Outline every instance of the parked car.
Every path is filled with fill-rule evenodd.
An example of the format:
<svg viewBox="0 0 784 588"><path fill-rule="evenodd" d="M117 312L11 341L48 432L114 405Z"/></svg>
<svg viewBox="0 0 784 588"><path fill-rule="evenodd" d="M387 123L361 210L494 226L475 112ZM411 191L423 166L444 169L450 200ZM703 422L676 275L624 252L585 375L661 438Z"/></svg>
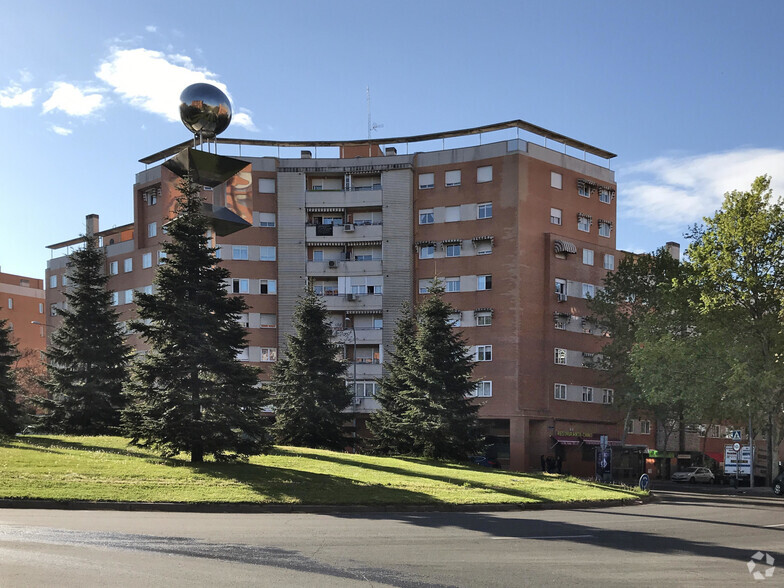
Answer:
<svg viewBox="0 0 784 588"><path fill-rule="evenodd" d="M780 495L784 494L784 471L780 472L773 480L771 486L775 495Z"/></svg>
<svg viewBox="0 0 784 588"><path fill-rule="evenodd" d="M674 473L671 477L671 480L675 482L686 482L693 483L697 482L713 484L715 480L714 474L706 467L689 467L682 471Z"/></svg>
<svg viewBox="0 0 784 588"><path fill-rule="evenodd" d="M472 463L479 466L495 468L500 468L500 464L496 460L489 458L485 456L473 456L469 458Z"/></svg>

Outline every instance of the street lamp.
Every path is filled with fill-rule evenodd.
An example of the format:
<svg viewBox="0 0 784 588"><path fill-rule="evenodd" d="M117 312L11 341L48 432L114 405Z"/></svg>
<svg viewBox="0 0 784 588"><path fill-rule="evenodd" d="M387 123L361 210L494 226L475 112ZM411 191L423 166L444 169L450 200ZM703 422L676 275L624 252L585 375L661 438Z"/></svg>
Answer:
<svg viewBox="0 0 784 588"><path fill-rule="evenodd" d="M353 336L353 388L354 396L357 397L357 390L356 386L357 380L357 341L355 324L351 317L345 317L344 322L346 324L351 324Z"/></svg>

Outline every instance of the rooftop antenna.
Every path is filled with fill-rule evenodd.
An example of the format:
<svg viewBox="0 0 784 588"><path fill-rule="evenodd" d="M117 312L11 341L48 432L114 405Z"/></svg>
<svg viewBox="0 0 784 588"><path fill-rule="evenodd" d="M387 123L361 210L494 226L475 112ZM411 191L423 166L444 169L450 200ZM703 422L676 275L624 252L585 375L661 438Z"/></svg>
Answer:
<svg viewBox="0 0 784 588"><path fill-rule="evenodd" d="M368 156L371 156L371 147L370 143L371 137L371 133L379 128L381 128L385 125L376 123L372 123L371 114L371 103L369 86L366 87L367 103L368 125Z"/></svg>

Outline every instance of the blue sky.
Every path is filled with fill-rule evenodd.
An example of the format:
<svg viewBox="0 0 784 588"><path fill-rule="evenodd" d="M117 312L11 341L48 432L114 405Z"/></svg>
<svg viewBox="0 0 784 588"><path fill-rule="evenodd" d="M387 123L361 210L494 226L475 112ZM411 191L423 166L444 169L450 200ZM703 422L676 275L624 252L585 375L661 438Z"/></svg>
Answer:
<svg viewBox="0 0 784 588"><path fill-rule="evenodd" d="M367 135L366 86L371 88L373 121L383 125L374 136L399 136L463 128L520 118L619 154L611 163L619 185L618 248L637 251L651 250L669 240L680 241L687 226L715 210L726 190L748 187L755 175L772 174L776 194L784 193L784 112L781 102L784 68L784 2L704 1L677 2L579 1L501 2L425 1L154 2L26 1L3 11L0 28L4 48L0 55L0 170L0 269L42 278L49 253L45 246L80 234L86 213L99 213L102 229L131 222L133 175L144 168L138 159L189 138L177 115L177 98L184 85L205 80L225 86L233 101L235 117L225 136L287 140L359 139Z"/></svg>

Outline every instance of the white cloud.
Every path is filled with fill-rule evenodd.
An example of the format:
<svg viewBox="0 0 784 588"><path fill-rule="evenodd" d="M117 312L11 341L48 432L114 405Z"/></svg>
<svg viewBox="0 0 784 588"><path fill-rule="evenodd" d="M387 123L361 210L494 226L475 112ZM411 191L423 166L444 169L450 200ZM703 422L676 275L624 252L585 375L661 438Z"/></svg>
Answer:
<svg viewBox="0 0 784 588"><path fill-rule="evenodd" d="M147 25L145 28L146 31L150 33L154 33L157 32L157 27L153 25Z"/></svg>
<svg viewBox="0 0 784 588"><path fill-rule="evenodd" d="M205 82L215 85L230 96L224 84L216 80L217 75L205 69L196 67L190 57L180 54L165 54L161 52L142 48L132 49L124 49L114 48L110 55L99 67L96 76L111 87L124 101L142 110L163 116L171 121L179 121L179 96L184 88L194 83ZM233 122L246 129L256 130L248 111L242 111L233 116Z"/></svg>
<svg viewBox="0 0 784 588"><path fill-rule="evenodd" d="M772 176L773 193L777 195L784 193L784 150L742 148L733 151L697 155L660 157L621 168L618 173L621 196L619 200L620 212L630 218L637 219L650 226L665 229L684 229L690 224L701 221L703 217L712 215L721 205L725 193L734 190L747 190L756 176L766 174Z"/></svg>
<svg viewBox="0 0 784 588"><path fill-rule="evenodd" d="M54 110L60 110L71 116L87 116L102 108L105 104L103 96L95 91L90 89L82 90L72 84L65 82L55 82L53 86L53 91L49 99L44 102L43 107L43 112L47 113Z"/></svg>
<svg viewBox="0 0 784 588"><path fill-rule="evenodd" d="M34 98L36 91L35 89L22 90L22 89L17 83L12 83L7 87L1 90L0 91L0 107L4 108L21 107L29 107L33 105Z"/></svg>
<svg viewBox="0 0 784 588"><path fill-rule="evenodd" d="M63 127L55 125L52 125L50 128L53 132L57 134L62 136L66 136L71 135L73 131L70 129Z"/></svg>
<svg viewBox="0 0 784 588"><path fill-rule="evenodd" d="M240 112L233 114L231 123L250 131L256 131L258 130L252 120L251 115L248 111L241 109Z"/></svg>

